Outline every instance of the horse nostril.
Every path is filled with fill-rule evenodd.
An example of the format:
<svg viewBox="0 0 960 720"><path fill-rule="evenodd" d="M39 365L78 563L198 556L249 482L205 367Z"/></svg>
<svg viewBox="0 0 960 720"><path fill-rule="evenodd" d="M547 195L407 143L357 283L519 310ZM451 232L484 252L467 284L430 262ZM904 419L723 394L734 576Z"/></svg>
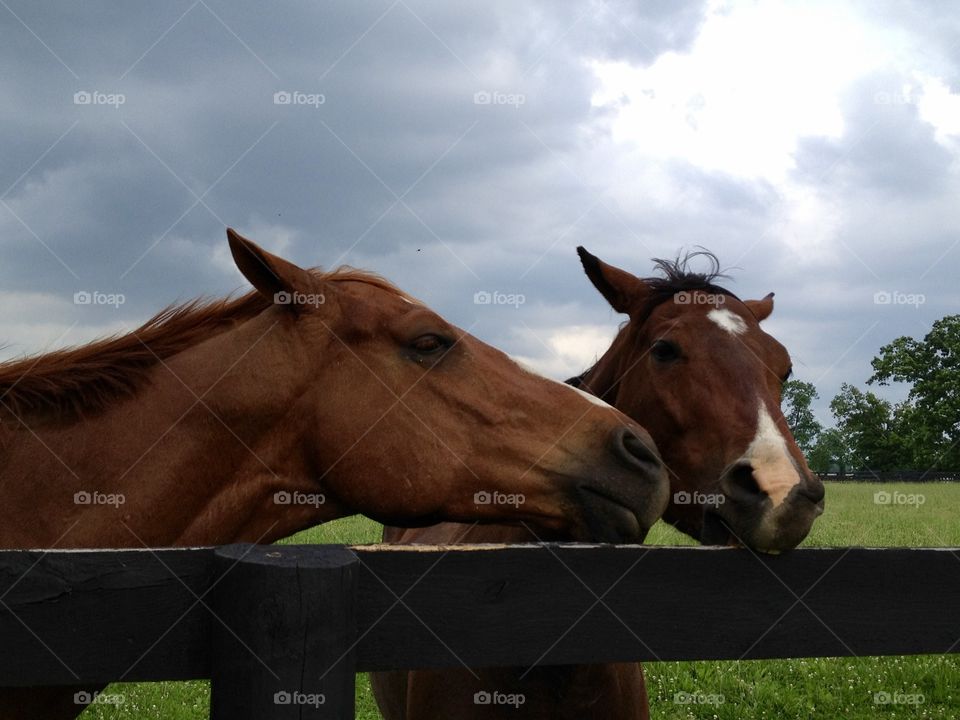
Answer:
<svg viewBox="0 0 960 720"><path fill-rule="evenodd" d="M660 465L661 461L652 439L628 427L621 427L613 432L613 446L617 455L629 465L635 465L639 463L643 465Z"/></svg>
<svg viewBox="0 0 960 720"><path fill-rule="evenodd" d="M824 499L825 491L823 483L817 478L813 477L803 481L798 489L798 493L807 498L815 504L819 503Z"/></svg>
<svg viewBox="0 0 960 720"><path fill-rule="evenodd" d="M755 477L753 465L748 461L740 461L735 464L727 471L721 483L723 490L732 499L749 502L754 502L767 496L766 492L760 488Z"/></svg>

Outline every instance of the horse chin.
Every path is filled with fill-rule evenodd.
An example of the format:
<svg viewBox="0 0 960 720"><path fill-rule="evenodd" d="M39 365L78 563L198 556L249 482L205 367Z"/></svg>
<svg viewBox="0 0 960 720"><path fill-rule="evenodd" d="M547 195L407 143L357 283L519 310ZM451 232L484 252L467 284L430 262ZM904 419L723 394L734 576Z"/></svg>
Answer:
<svg viewBox="0 0 960 720"><path fill-rule="evenodd" d="M584 508L585 535L576 539L597 542L622 543L642 543L649 529L643 526L635 513L618 501L592 487L580 486L578 492Z"/></svg>
<svg viewBox="0 0 960 720"><path fill-rule="evenodd" d="M783 552L784 548L765 547L761 544L752 542L747 535L746 542L732 530L718 513L709 509L705 509L703 514L700 538L701 545L716 546L722 546L749 549L754 552L772 555L777 555Z"/></svg>
<svg viewBox="0 0 960 720"><path fill-rule="evenodd" d="M726 524L718 514L708 509L704 509L702 517L699 540L702 545L711 546L729 546L735 544L739 545L735 537Z"/></svg>

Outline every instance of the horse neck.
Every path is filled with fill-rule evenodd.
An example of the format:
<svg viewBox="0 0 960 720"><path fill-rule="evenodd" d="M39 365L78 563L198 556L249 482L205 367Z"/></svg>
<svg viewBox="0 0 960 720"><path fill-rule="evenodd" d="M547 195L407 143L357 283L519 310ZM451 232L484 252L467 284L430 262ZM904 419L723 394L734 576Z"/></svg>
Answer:
<svg viewBox="0 0 960 720"><path fill-rule="evenodd" d="M10 512L0 530L0 547L48 546L71 547L202 545L241 541L269 542L338 514L332 506L280 505L273 501L275 492L316 492L316 473L305 440L311 420L307 406L310 364L287 319L273 310L221 333L158 364L134 396L117 400L91 418L5 432L0 453L0 500Z"/></svg>

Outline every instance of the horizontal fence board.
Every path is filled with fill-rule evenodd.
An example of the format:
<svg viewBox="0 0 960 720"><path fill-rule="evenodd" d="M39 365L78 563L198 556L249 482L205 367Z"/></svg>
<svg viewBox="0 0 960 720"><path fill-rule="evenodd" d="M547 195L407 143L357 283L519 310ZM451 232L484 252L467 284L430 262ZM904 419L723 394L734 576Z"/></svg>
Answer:
<svg viewBox="0 0 960 720"><path fill-rule="evenodd" d="M935 549L804 549L778 556L759 556L745 550L700 547L666 548L607 546L589 548L566 545L448 553L404 551L359 553L362 563L358 628L373 628L360 642L357 666L366 670L412 667L524 665L644 660L740 659L959 652L960 635L960 552ZM385 583L404 601L399 605Z"/></svg>
<svg viewBox="0 0 960 720"><path fill-rule="evenodd" d="M79 680L96 683L123 680L176 680L209 677L208 636L210 616L192 593L202 597L211 579L212 551L208 549L163 550L31 551L0 551L0 672L0 686L76 684Z"/></svg>
<svg viewBox="0 0 960 720"><path fill-rule="evenodd" d="M355 548L359 564L356 604L357 670L576 663L651 660L767 658L960 652L960 551L952 549L802 549L779 556L762 556L733 548L551 545L547 546L387 547ZM196 598L217 581L212 549L149 551L0 551L0 686L94 683L122 680L174 680L210 677L210 629L216 621ZM296 546L273 546L278 554L296 553Z"/></svg>

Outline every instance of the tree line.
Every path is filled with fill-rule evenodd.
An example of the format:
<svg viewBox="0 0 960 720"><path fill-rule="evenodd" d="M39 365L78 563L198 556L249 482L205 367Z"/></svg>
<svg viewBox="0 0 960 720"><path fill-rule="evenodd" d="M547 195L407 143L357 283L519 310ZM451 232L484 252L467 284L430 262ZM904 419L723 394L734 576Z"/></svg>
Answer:
<svg viewBox="0 0 960 720"><path fill-rule="evenodd" d="M936 321L922 340L902 336L882 347L871 363L873 372L866 385L883 386L895 381L909 385L908 397L901 403L890 403L870 391L845 382L830 404L835 426L825 428L816 420L810 405L820 397L814 384L798 380L788 380L783 387L783 410L787 421L812 470L816 472L848 472L858 470L960 470L960 315L950 315Z"/></svg>

